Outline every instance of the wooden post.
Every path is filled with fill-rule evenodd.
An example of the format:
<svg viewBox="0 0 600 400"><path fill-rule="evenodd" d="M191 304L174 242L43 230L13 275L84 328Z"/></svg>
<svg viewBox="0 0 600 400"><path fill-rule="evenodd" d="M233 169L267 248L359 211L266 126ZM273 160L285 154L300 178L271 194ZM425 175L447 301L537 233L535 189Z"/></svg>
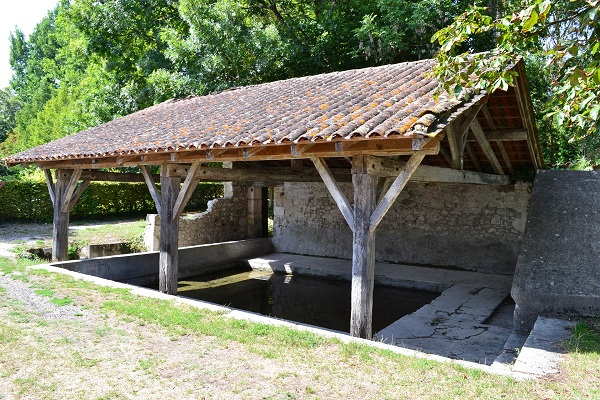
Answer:
<svg viewBox="0 0 600 400"><path fill-rule="evenodd" d="M56 183L54 184L50 170L45 170L46 178L48 187L54 208L53 225L52 261L64 261L68 259L68 243L69 213L75 203L80 196L86 184L79 189L74 197L74 193L77 187L78 180L81 175L81 170L56 170Z"/></svg>
<svg viewBox="0 0 600 400"><path fill-rule="evenodd" d="M352 166L354 193L354 212L352 274L351 309L350 333L352 336L372 339L372 315L374 280L375 256L375 233L370 230L370 222L376 203L378 176L366 173L367 156L355 156L352 160Z"/></svg>
<svg viewBox="0 0 600 400"><path fill-rule="evenodd" d="M162 165L160 178L161 184L160 219L160 239L159 278L159 290L164 293L175 295L177 294L178 278L178 246L179 224L179 218L175 217L175 207L179 193L181 183L181 179L178 174L174 176L170 172L169 165Z"/></svg>

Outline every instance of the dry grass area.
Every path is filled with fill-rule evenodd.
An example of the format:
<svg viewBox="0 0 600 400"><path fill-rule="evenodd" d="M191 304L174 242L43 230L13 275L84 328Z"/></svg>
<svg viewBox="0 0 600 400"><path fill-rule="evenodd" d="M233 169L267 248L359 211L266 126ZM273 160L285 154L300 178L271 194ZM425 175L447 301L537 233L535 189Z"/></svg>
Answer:
<svg viewBox="0 0 600 400"><path fill-rule="evenodd" d="M227 318L215 313L153 299L141 298L123 290L108 289L41 270L25 269L24 265L0 258L0 399L366 399L560 399L581 398L598 399L600 395L600 341L593 329L583 327L577 332L561 373L548 379L519 382L511 378L496 376L450 364L403 356L362 345L346 344L310 333Z"/></svg>

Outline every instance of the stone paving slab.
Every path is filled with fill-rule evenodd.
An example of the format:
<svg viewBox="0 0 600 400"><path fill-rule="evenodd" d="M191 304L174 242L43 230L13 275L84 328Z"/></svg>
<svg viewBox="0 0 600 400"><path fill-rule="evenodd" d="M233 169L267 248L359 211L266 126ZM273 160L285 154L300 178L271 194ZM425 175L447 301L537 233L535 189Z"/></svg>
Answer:
<svg viewBox="0 0 600 400"><path fill-rule="evenodd" d="M513 367L514 372L529 374L535 376L541 376L558 372L558 363L565 352L564 342L570 338L572 330L575 324L574 322L562 319L544 317L540 316L537 319L533 329L529 335L517 358Z"/></svg>
<svg viewBox="0 0 600 400"><path fill-rule="evenodd" d="M439 268L423 267L385 263L376 263L375 280L377 284L385 284L407 288L442 292L438 298L415 312L393 323L376 334L375 340L432 354L484 364L491 365L502 350L513 328L488 325L484 323L503 302L509 296L512 280L511 276ZM345 280L351 280L351 260L306 256L282 253L274 253L263 257L247 260L252 269L317 276Z"/></svg>
<svg viewBox="0 0 600 400"><path fill-rule="evenodd" d="M455 285L445 291L436 299L415 312L400 319L377 333L376 339L387 343L453 358L491 365L502 350L513 329L509 328L483 324L509 295L509 288L501 289L482 288L472 285Z"/></svg>

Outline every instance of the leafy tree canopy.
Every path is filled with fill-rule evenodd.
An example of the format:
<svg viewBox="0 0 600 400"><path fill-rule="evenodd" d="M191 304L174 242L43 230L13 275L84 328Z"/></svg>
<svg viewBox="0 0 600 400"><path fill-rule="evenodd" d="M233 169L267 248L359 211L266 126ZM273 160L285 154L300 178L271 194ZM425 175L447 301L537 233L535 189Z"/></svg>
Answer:
<svg viewBox="0 0 600 400"><path fill-rule="evenodd" d="M600 95L600 0L529 0L515 3L504 15L494 18L486 7L472 6L451 24L437 32L432 39L440 44L439 63L435 72L447 92L461 96L468 88L476 91L485 90L506 89L514 82L515 72L508 68L518 57L526 54L535 63L541 63L539 71L548 73L550 78L547 89L551 96L549 100L553 109L546 111L546 117L551 116L556 129L567 129L570 135L576 139L599 135ZM486 53L474 53L471 43L480 35L486 35L491 33L496 37L495 46Z"/></svg>

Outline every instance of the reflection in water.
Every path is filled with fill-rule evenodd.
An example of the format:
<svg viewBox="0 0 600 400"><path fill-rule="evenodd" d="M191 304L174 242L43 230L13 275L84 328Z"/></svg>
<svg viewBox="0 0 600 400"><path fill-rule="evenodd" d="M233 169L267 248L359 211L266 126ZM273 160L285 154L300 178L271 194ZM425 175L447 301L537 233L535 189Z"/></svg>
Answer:
<svg viewBox="0 0 600 400"><path fill-rule="evenodd" d="M349 333L351 283L317 278L295 276L237 269L225 271L188 278L179 282L178 293L183 296L241 309L279 318L310 324ZM373 332L377 332L405 315L412 313L438 296L438 293L381 286L374 286Z"/></svg>

